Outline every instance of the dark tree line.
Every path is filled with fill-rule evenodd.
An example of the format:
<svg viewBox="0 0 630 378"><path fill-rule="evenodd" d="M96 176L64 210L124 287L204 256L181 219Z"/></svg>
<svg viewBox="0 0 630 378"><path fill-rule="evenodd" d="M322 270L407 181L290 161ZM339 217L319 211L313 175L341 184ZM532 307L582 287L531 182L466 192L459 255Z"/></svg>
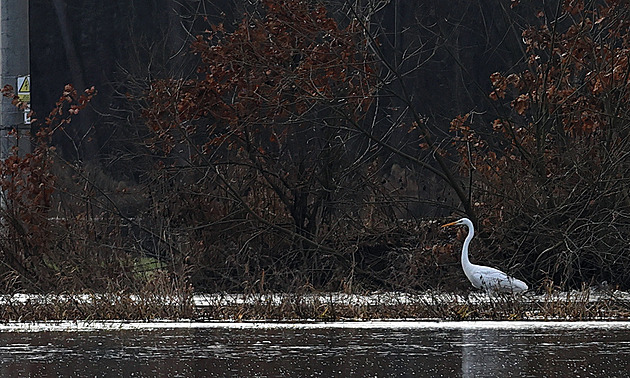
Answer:
<svg viewBox="0 0 630 378"><path fill-rule="evenodd" d="M625 199L625 190L614 191L603 183L625 176L623 132L626 118L621 114L606 122L594 116L571 118L568 114L617 112L625 103L623 73L629 69L622 59L627 43L622 24L624 2L418 1L186 1L31 1L32 106L43 121L33 131L44 130L35 156L5 169L40 172L47 189L39 198L35 183L14 187L13 208L6 246L21 242L31 253L3 246L7 290L141 289L166 276L186 291L191 283L197 290L358 290L380 288L407 290L458 286L457 246L429 220L464 213L479 224L478 256L517 271L536 287L547 281L572 286L606 280L626 286L624 234L610 222L626 219ZM620 77L610 91L599 89L578 96L598 71ZM581 156L605 156L611 169L596 171L598 179L588 185L581 179L596 169L577 160ZM573 162L556 158L567 145L581 147ZM571 246L574 225L595 235ZM578 135L565 127L567 122L589 123L588 132ZM558 47L552 41L562 41L565 55L583 62L557 60ZM554 98L538 97L556 76ZM601 133L606 133L609 148L595 149ZM58 112L45 126L43 120L56 101ZM568 72L573 81L562 87L560 73ZM572 32L594 43L580 46ZM563 98L579 98L569 109ZM594 205L591 215L575 210ZM566 198L574 198L580 205L566 206ZM98 95L81 92L94 86ZM591 53L568 55L581 48ZM565 182L568 171L577 173Z"/></svg>
<svg viewBox="0 0 630 378"><path fill-rule="evenodd" d="M47 113L65 84L71 83L78 88L94 86L100 90L93 103L95 110L87 119L75 120L78 125L77 138L92 129L95 149L100 152L106 145L114 126L102 127L103 122L121 123L116 110L126 105L120 103L119 95L126 93L130 80L141 82L168 76L186 77L192 74L195 66L182 64L191 61L190 45L196 34L214 24L222 23L230 29L248 9L246 2L218 1L198 1L184 2L168 0L103 2L62 0L50 1L31 0L31 26L32 73L34 82L33 108L43 114ZM519 30L507 9L510 5L499 1L463 2L449 5L432 2L409 3L400 1L389 2L369 1L361 2L329 3L329 9L339 17L344 17L354 8L367 12L378 10L370 19L374 33L378 34L387 58L402 71L419 113L431 117L437 123L449 122L456 115L474 108L484 111L488 105L483 103L490 86L488 78L491 73L509 68L522 58ZM67 153L76 153L73 146L63 146ZM98 156L91 153L80 158L88 160Z"/></svg>

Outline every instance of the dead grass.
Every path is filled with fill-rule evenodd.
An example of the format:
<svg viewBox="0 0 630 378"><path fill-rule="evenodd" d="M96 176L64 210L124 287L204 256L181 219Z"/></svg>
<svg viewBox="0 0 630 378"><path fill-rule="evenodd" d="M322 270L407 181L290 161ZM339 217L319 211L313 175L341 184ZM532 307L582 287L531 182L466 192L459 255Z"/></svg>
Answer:
<svg viewBox="0 0 630 378"><path fill-rule="evenodd" d="M334 294L308 295L265 295L245 297L216 298L214 302L210 301L205 305L197 306L195 314L198 320L229 320L233 321L252 320L294 321L307 320L335 321L344 320L397 319L481 320L565 320L569 321L588 320L630 320L630 297L629 293L613 292L594 294L588 290L569 292L554 292L541 295L517 296L508 295L494 296L478 293L463 295L443 293L426 293L413 295L391 294L382 294L365 297Z"/></svg>
<svg viewBox="0 0 630 378"><path fill-rule="evenodd" d="M550 292L540 295L514 296L509 295L489 296L483 293L458 294L433 292L417 294L385 293L359 296L336 293L298 294L267 294L192 296L192 292L177 293L159 292L145 292L131 295L123 293L68 295L15 295L0 297L0 321L13 321L80 320L85 321L108 320L176 320L187 319L199 321L221 320L226 321L313 321L359 321L380 319L437 320L461 321L470 320L563 320L568 321L601 320L630 320L630 294L616 291L597 293L587 290L568 292Z"/></svg>
<svg viewBox="0 0 630 378"><path fill-rule="evenodd" d="M89 292L78 294L17 294L0 296L0 321L18 321L79 320L85 321L100 320L119 320L190 319L194 317L194 308L192 292L192 287L175 279L166 272L156 271L152 278L142 287L133 293L123 291L107 293L99 293Z"/></svg>
<svg viewBox="0 0 630 378"><path fill-rule="evenodd" d="M20 297L8 296L3 298L3 302L0 306L0 321L18 321L79 320L87 321L96 320L122 320L189 319L193 313L193 305L181 298L161 298L122 294L61 295L50 295L34 296L25 299Z"/></svg>

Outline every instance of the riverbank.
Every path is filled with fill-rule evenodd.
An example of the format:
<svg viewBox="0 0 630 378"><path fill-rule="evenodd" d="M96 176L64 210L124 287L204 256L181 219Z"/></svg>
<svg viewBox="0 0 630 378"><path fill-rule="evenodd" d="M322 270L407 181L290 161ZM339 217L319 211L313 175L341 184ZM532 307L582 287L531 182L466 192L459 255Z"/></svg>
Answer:
<svg viewBox="0 0 630 378"><path fill-rule="evenodd" d="M20 294L0 296L0 320L6 322L69 321L126 321L183 320L201 322L224 321L234 322L253 321L273 321L290 322L313 321L356 321L404 319L452 321L477 320L515 321L575 321L630 320L630 292L587 290L538 294L492 296L477 292L465 294L431 292L415 293L374 293L362 295L338 293L318 293L300 294L282 293L230 294L224 293L171 296L144 296L125 294L40 295Z"/></svg>
<svg viewBox="0 0 630 378"><path fill-rule="evenodd" d="M310 321L288 322L248 321L192 321L188 320L170 321L124 321L120 320L102 321L53 321L31 322L10 322L0 323L0 332L78 332L101 331L147 331L170 330L205 329L302 329L307 330L330 329L409 329L429 330L433 329L452 330L462 329L469 330L491 330L561 329L567 330L578 329L630 329L630 321L556 321L451 321L395 319L377 319L362 321L336 321L332 322Z"/></svg>

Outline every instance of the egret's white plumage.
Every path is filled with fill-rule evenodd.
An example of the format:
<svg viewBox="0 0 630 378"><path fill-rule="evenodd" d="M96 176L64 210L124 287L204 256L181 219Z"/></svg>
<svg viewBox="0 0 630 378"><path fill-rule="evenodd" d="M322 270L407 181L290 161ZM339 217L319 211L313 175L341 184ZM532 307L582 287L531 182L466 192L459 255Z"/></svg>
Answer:
<svg viewBox="0 0 630 378"><path fill-rule="evenodd" d="M457 225L464 225L468 227L468 234L463 244L461 259L461 263L465 274L474 287L478 289L484 289L489 292L520 293L528 290L527 283L512 277L497 269L485 266L477 265L471 263L468 256L468 247L474 235L474 227L472 222L467 217L444 225L442 227Z"/></svg>

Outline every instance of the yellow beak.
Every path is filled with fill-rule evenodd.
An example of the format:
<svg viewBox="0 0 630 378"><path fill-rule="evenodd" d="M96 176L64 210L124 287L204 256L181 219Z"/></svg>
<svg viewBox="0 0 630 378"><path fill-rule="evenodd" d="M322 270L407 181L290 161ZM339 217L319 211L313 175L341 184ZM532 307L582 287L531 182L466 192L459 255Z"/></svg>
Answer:
<svg viewBox="0 0 630 378"><path fill-rule="evenodd" d="M455 225L457 224L457 221L454 221L456 222L452 222L447 224L442 225L441 228L442 228Z"/></svg>

